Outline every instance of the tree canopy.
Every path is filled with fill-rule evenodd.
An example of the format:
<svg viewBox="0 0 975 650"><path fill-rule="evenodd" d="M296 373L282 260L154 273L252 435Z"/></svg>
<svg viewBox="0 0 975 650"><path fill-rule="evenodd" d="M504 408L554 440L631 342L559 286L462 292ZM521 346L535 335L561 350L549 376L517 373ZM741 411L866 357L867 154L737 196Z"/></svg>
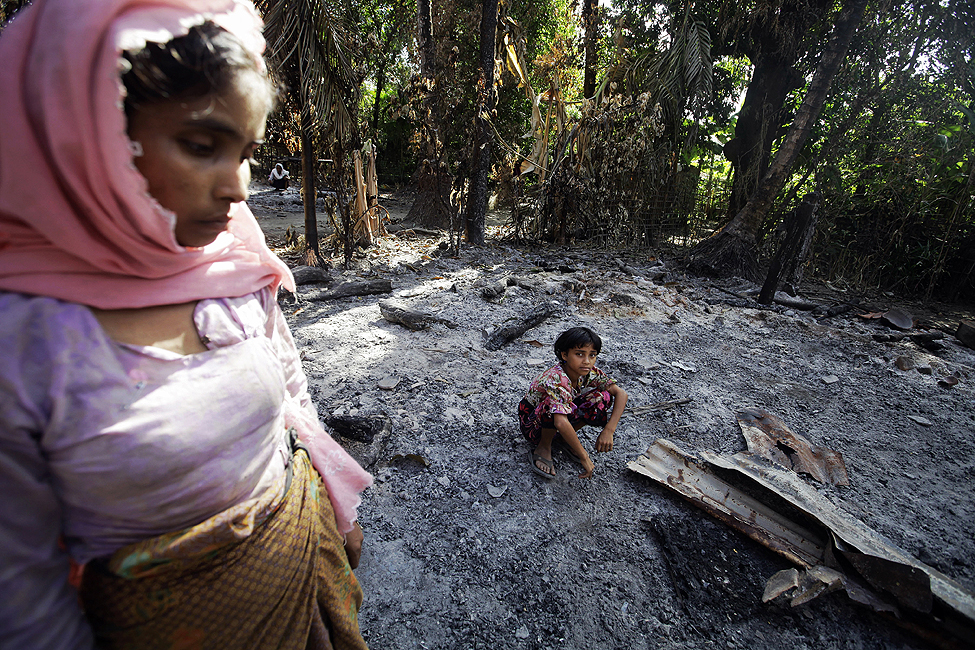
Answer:
<svg viewBox="0 0 975 650"><path fill-rule="evenodd" d="M475 244L483 239L483 213L488 203L512 216L504 235L537 241L575 241L603 247L629 246L652 252L666 246L701 252L718 233L746 232L748 245L732 252L737 263L703 265L712 271L758 276L777 247L783 221L811 191L821 198L809 269L831 282L946 298L975 296L975 95L975 8L964 0L868 0L826 87L821 72L850 4L814 0L616 0L611 4L557 0L510 4L468 0L384 0L323 4L315 0L261 0L272 60L292 99L268 132L291 155L310 148L310 160L333 159L336 178L349 172L352 151L368 138L377 144L380 182L419 189L412 216L449 227ZM23 2L5 2L0 18L7 19ZM819 94L820 106L810 114L808 102ZM757 210L754 196L759 187L765 193ZM751 201L747 220L739 217Z"/></svg>

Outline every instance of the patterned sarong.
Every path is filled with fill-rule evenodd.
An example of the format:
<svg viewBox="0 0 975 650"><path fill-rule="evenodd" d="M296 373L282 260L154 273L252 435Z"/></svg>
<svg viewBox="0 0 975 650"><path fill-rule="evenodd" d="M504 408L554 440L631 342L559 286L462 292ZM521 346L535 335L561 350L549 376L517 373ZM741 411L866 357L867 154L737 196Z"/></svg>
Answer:
<svg viewBox="0 0 975 650"><path fill-rule="evenodd" d="M581 427L587 425L601 427L605 426L613 405L613 395L607 391L593 391L573 398L570 413L565 415L576 432ZM532 405L526 398L519 403L518 412L520 431L531 444L537 445L540 439L542 429L555 429L554 416L549 409L549 405L546 399L537 405ZM555 438L561 440L561 436L557 431Z"/></svg>
<svg viewBox="0 0 975 650"><path fill-rule="evenodd" d="M263 649L300 650L307 648L366 649L358 628L357 613L362 601L362 591L349 565L327 493L303 449L293 455L291 484L280 504L267 514L268 503L252 504L245 516L229 517L225 512L189 529L126 546L105 561L95 561L86 565L81 590L84 607L100 648L143 650Z"/></svg>

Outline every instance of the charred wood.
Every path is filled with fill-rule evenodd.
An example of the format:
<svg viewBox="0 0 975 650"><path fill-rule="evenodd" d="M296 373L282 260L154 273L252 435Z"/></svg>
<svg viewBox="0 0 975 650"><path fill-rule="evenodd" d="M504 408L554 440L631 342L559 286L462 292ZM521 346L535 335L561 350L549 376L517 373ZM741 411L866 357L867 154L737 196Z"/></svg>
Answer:
<svg viewBox="0 0 975 650"><path fill-rule="evenodd" d="M432 324L441 323L450 328L459 327L456 322L427 313L409 309L401 303L391 300L381 300L379 304L381 314L385 320L402 325L413 332L428 328Z"/></svg>
<svg viewBox="0 0 975 650"><path fill-rule="evenodd" d="M311 292L302 296L305 300L316 301L332 300L346 297L372 295L387 293L392 291L391 281L387 280L380 279L357 282L346 282L338 285L328 290L322 290Z"/></svg>
<svg viewBox="0 0 975 650"><path fill-rule="evenodd" d="M556 303L548 303L514 323L498 329L486 337L485 348L491 351L496 351L530 329L537 326L561 309Z"/></svg>

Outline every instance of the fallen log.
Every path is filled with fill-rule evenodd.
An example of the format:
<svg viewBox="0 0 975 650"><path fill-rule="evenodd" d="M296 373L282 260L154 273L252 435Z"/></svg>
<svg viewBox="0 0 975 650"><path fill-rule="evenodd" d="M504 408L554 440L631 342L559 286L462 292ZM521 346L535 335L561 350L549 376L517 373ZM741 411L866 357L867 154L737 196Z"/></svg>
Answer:
<svg viewBox="0 0 975 650"><path fill-rule="evenodd" d="M328 290L321 290L307 293L302 296L305 300L314 301L323 301L355 296L375 295L385 293L390 293L392 290L391 281L383 279L354 282L348 282L342 283Z"/></svg>
<svg viewBox="0 0 975 650"><path fill-rule="evenodd" d="M452 329L459 326L456 322L427 313L409 309L402 303L392 300L380 300L379 305L381 314L385 320L402 325L413 332L428 328L431 324L441 323Z"/></svg>
<svg viewBox="0 0 975 650"><path fill-rule="evenodd" d="M923 344L942 340L945 338L945 334L940 331L933 331L931 332L927 332L912 334L908 335L912 341L918 344Z"/></svg>
<svg viewBox="0 0 975 650"><path fill-rule="evenodd" d="M842 304L835 305L827 310L826 315L829 317L833 317L844 314L852 310L858 306L852 303L840 303Z"/></svg>
<svg viewBox="0 0 975 650"><path fill-rule="evenodd" d="M943 349L944 345L941 341L946 337L942 331L933 331L914 334L909 335L911 340L920 347L931 352L936 352Z"/></svg>
<svg viewBox="0 0 975 650"><path fill-rule="evenodd" d="M546 303L534 312L516 322L496 330L486 337L484 345L487 350L496 351L516 338L545 321L550 316L560 311L560 306L556 303Z"/></svg>
<svg viewBox="0 0 975 650"><path fill-rule="evenodd" d="M906 338L908 334L896 332L894 333L879 333L871 335L874 341L881 342L899 342Z"/></svg>
<svg viewBox="0 0 975 650"><path fill-rule="evenodd" d="M388 231L395 234L400 237L408 235L413 235L433 237L443 236L444 232L440 230L432 230L419 227L402 225L403 224L393 224L388 227Z"/></svg>
<svg viewBox="0 0 975 650"><path fill-rule="evenodd" d="M782 292L776 292L772 300L777 304L793 309L804 311L809 311L822 307L818 304L804 299L798 296L794 297Z"/></svg>

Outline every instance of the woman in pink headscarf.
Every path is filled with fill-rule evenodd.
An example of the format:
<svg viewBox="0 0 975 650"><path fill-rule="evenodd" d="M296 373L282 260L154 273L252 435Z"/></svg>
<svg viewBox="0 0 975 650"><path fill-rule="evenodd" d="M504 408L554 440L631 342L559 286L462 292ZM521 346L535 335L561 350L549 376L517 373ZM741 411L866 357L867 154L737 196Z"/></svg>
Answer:
<svg viewBox="0 0 975 650"><path fill-rule="evenodd" d="M292 337L275 299L279 285L294 290L290 271L269 250L246 204L250 157L262 140L273 94L261 56L260 19L244 0L36 0L5 28L0 44L0 438L0 648L363 648L356 616L363 595L351 570L358 564L361 531L355 521L359 495L372 479L320 426ZM69 561L84 568L78 592L68 585Z"/></svg>

